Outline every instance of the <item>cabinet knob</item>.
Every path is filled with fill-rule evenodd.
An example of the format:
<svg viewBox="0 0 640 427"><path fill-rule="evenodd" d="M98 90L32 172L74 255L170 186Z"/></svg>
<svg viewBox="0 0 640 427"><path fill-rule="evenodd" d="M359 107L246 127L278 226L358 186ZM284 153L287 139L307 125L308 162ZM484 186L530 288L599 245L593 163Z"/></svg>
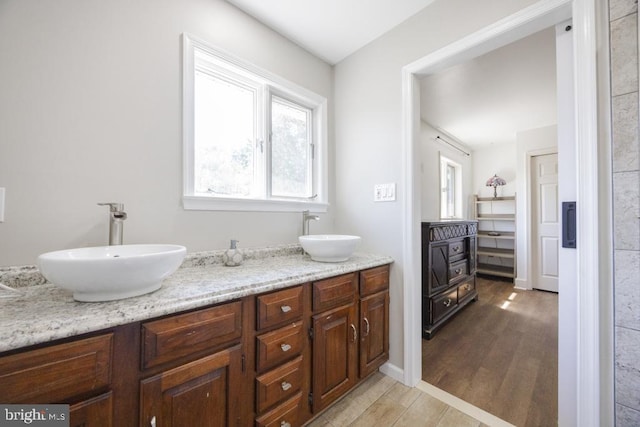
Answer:
<svg viewBox="0 0 640 427"><path fill-rule="evenodd" d="M281 305L281 311L284 313L290 312L291 311L291 307L287 305L283 305L282 307Z"/></svg>
<svg viewBox="0 0 640 427"><path fill-rule="evenodd" d="M462 270L463 269L459 268L455 270L455 274L457 275L461 274Z"/></svg>
<svg viewBox="0 0 640 427"><path fill-rule="evenodd" d="M291 427L291 424L288 422L283 420L280 425L282 427Z"/></svg>
<svg viewBox="0 0 640 427"><path fill-rule="evenodd" d="M443 302L444 306L446 307L450 307L452 302L453 301L449 298Z"/></svg>
<svg viewBox="0 0 640 427"><path fill-rule="evenodd" d="M292 385L291 383L284 381L283 383L282 381L281 387L283 391L287 391L287 390L291 389Z"/></svg>
<svg viewBox="0 0 640 427"><path fill-rule="evenodd" d="M457 246L453 248L454 253L455 252L459 252L460 251L460 247Z"/></svg>
<svg viewBox="0 0 640 427"><path fill-rule="evenodd" d="M365 332L364 336L368 336L370 332L370 324L367 318L368 317L364 317L363 319L365 323Z"/></svg>
<svg viewBox="0 0 640 427"><path fill-rule="evenodd" d="M352 329L353 334L353 338L352 342L356 342L357 340L357 330L354 324L351 324L350 326Z"/></svg>
<svg viewBox="0 0 640 427"><path fill-rule="evenodd" d="M291 345L284 343L286 344L281 344L281 346L280 346L282 351L285 352L289 351L292 347Z"/></svg>

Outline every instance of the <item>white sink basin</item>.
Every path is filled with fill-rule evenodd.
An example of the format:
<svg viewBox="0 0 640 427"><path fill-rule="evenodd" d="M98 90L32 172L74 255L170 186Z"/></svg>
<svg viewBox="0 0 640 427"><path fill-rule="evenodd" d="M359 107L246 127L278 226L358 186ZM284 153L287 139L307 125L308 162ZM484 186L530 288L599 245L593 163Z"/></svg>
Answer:
<svg viewBox="0 0 640 427"><path fill-rule="evenodd" d="M343 235L307 235L305 236L299 236L299 241L304 250L309 254L314 261L327 262L339 262L346 261L352 254L361 239L359 236Z"/></svg>
<svg viewBox="0 0 640 427"><path fill-rule="evenodd" d="M184 258L186 251L185 246L157 244L136 244L81 248L51 252L38 256L38 264L41 274L53 284L72 291L74 300L92 302L116 300L145 294L160 289L162 280L177 270Z"/></svg>

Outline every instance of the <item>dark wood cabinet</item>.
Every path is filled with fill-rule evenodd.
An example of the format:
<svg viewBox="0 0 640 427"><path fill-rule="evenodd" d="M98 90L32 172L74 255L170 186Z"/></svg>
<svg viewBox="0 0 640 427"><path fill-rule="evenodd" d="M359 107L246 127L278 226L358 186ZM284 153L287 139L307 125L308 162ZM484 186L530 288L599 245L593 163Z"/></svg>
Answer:
<svg viewBox="0 0 640 427"><path fill-rule="evenodd" d="M239 391L241 368L241 351L240 344L154 376L141 382L140 393L140 425L174 427L186 426L221 427L238 425L240 408Z"/></svg>
<svg viewBox="0 0 640 427"><path fill-rule="evenodd" d="M353 387L357 380L357 363L358 335L356 315L356 307L353 303L313 316L313 395L312 404L313 412L316 413L326 407Z"/></svg>
<svg viewBox="0 0 640 427"><path fill-rule="evenodd" d="M359 374L361 378L365 377L374 372L389 358L389 295L387 291L381 292L362 298L360 302L360 353Z"/></svg>
<svg viewBox="0 0 640 427"><path fill-rule="evenodd" d="M70 406L69 416L70 416L69 427L110 427L114 425L113 412L113 393L110 391L106 393Z"/></svg>
<svg viewBox="0 0 640 427"><path fill-rule="evenodd" d="M70 427L201 426L301 426L341 397L389 359L389 264L200 308L116 327L0 355L0 403L70 403Z"/></svg>
<svg viewBox="0 0 640 427"><path fill-rule="evenodd" d="M438 221L438 222L422 222L422 331L424 337L428 339L449 319L457 312L470 302L477 299L478 295L475 284L476 262L476 247L477 221Z"/></svg>
<svg viewBox="0 0 640 427"><path fill-rule="evenodd" d="M314 414L326 407L353 387L361 380L377 370L389 358L389 266L382 266L351 274L313 283L314 299L314 311L329 309L314 315L312 324L313 338L312 406Z"/></svg>

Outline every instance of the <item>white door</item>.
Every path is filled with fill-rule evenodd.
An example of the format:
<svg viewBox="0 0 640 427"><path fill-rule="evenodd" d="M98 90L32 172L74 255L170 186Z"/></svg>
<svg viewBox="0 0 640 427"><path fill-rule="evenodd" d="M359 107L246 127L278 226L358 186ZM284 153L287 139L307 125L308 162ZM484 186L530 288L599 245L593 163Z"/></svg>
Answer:
<svg viewBox="0 0 640 427"><path fill-rule="evenodd" d="M558 258L560 243L560 230L558 192L558 154L549 154L532 157L531 171L532 177L532 247L532 287L536 289L558 292Z"/></svg>

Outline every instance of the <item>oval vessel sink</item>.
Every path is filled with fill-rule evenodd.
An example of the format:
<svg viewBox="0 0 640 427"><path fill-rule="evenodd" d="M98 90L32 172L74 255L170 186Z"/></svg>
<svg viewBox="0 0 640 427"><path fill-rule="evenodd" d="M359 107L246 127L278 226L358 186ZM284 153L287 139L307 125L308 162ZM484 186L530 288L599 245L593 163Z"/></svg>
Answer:
<svg viewBox="0 0 640 427"><path fill-rule="evenodd" d="M361 239L359 236L345 235L306 235L304 236L299 236L299 241L301 245L314 261L327 262L339 262L346 261L353 253L357 245Z"/></svg>
<svg viewBox="0 0 640 427"><path fill-rule="evenodd" d="M178 245L154 244L136 244L81 248L56 251L43 254L38 257L38 266L42 275L53 284L72 291L75 300L89 302L116 300L145 294L159 289L163 280L178 269L182 262L186 253L186 247Z"/></svg>

